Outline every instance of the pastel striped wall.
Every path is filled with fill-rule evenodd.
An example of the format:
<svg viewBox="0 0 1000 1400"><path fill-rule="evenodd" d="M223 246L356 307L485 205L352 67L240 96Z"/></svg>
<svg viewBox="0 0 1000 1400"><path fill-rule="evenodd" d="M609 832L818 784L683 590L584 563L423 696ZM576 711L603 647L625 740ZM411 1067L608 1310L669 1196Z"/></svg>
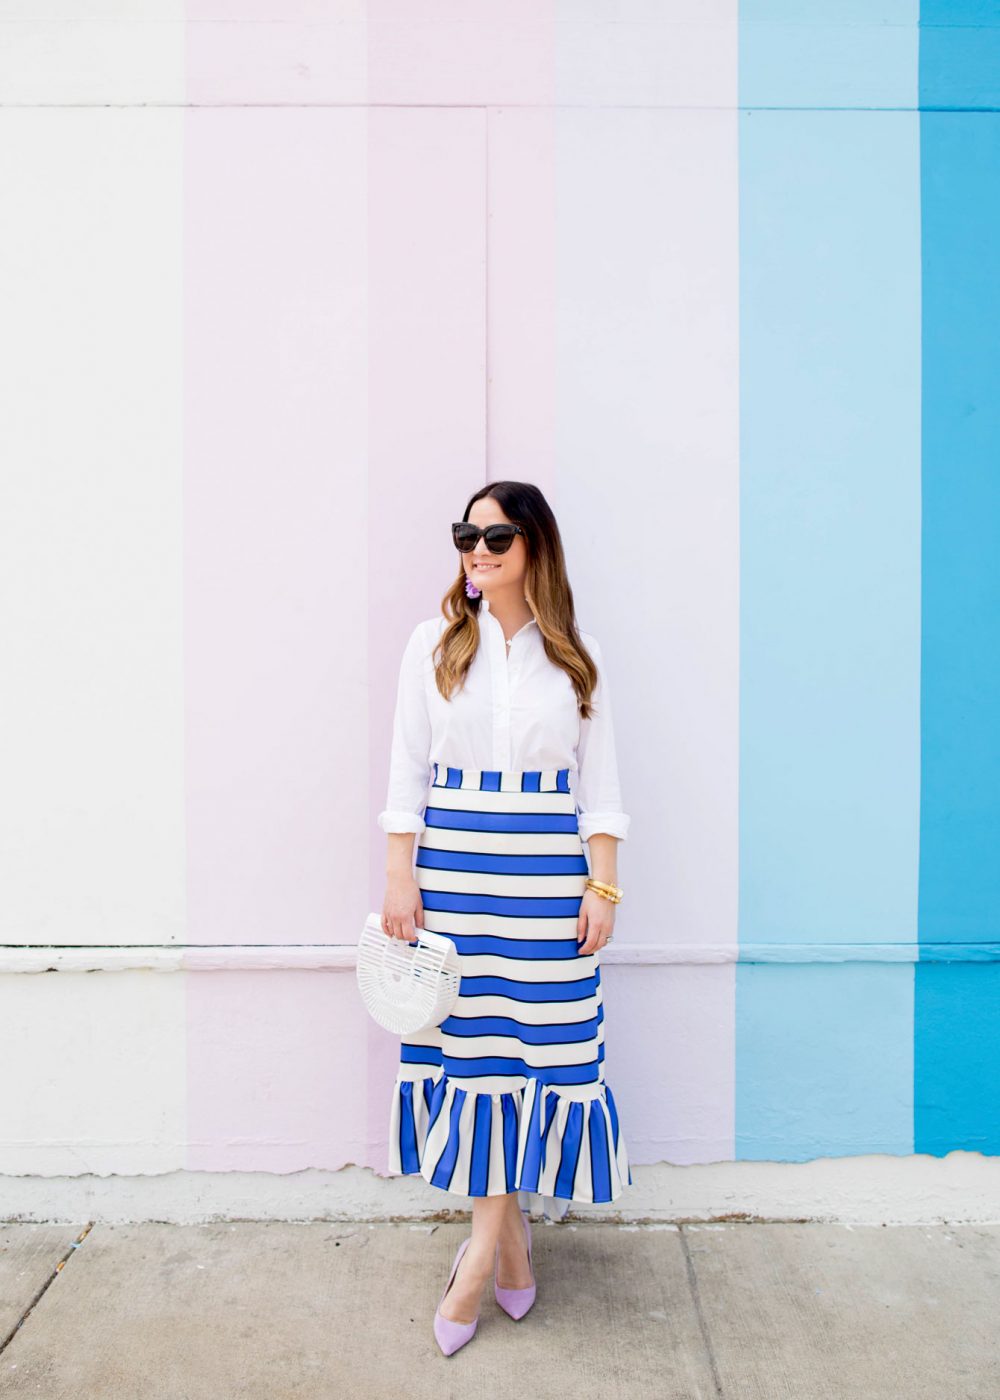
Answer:
<svg viewBox="0 0 1000 1400"><path fill-rule="evenodd" d="M385 1169L388 1096L397 1050L360 1009L348 956L363 917L382 900L382 806L397 663L413 618L433 614L456 564L445 527L482 482L511 475L539 482L561 519L581 624L601 637L614 683L623 785L633 817L616 945L606 956L607 1064L634 1164L1000 1150L1000 731L999 396L1000 16L977 4L538 0L163 0L132 20L103 11L69 25L58 3L5 16L0 66L0 262L8 508L0 513L0 625L5 636L0 1021L40 1080L13 1086L0 1172ZM115 976L24 977L15 972L18 946L78 945Z"/></svg>

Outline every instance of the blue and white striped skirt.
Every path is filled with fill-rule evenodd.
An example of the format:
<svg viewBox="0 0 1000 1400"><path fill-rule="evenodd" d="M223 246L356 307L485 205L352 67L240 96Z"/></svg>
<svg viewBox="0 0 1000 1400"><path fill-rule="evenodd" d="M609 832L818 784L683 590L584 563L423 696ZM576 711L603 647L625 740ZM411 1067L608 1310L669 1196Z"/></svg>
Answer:
<svg viewBox="0 0 1000 1400"><path fill-rule="evenodd" d="M461 958L459 1001L441 1025L405 1038L391 1100L389 1171L422 1175L430 1184L462 1196L494 1195L522 1190L584 1202L613 1202L632 1178L615 1102L604 1077L604 1019L599 953L580 954L576 926L588 871L568 769L533 771L470 770L435 764L416 855L416 879L422 893L425 928L450 937Z"/></svg>

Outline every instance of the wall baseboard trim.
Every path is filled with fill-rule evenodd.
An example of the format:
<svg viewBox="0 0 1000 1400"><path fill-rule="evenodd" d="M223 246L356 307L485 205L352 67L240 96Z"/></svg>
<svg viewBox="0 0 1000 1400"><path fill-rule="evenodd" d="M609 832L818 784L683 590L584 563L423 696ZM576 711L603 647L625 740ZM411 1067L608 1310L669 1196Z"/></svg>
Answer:
<svg viewBox="0 0 1000 1400"><path fill-rule="evenodd" d="M709 1228L771 1222L836 1223L854 1225L1000 1224L1000 1159L956 1150L945 1157L872 1155L791 1163L752 1161L633 1165L633 1183L610 1205L583 1205L520 1192L520 1204L551 1219L587 1220L664 1229L701 1221ZM431 1227L443 1218L467 1219L471 1201L454 1196L444 1203L441 1193L415 1177L386 1176L352 1164L340 1170L310 1169L288 1173L170 1170L152 1175L0 1175L5 1221L40 1223L162 1223L197 1224L234 1220L289 1221L427 1221Z"/></svg>
<svg viewBox="0 0 1000 1400"><path fill-rule="evenodd" d="M0 973L159 971L274 971L293 970L354 971L358 951L354 944L217 945L151 944L93 946L22 944L0 944ZM623 944L602 950L601 965L709 965L737 963L806 964L872 962L877 963L991 963L1000 961L1000 942L851 943Z"/></svg>

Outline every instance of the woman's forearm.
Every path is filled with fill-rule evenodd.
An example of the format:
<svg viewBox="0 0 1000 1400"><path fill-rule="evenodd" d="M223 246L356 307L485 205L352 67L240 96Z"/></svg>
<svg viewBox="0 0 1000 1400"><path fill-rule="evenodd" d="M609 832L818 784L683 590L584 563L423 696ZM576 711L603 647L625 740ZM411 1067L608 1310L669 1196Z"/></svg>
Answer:
<svg viewBox="0 0 1000 1400"><path fill-rule="evenodd" d="M411 876L413 869L413 849L415 832L395 832L387 834L387 850L386 871L387 877L400 875Z"/></svg>
<svg viewBox="0 0 1000 1400"><path fill-rule="evenodd" d="M609 833L599 832L591 835L587 843L590 853L591 877L597 880L617 885L617 848L620 840Z"/></svg>

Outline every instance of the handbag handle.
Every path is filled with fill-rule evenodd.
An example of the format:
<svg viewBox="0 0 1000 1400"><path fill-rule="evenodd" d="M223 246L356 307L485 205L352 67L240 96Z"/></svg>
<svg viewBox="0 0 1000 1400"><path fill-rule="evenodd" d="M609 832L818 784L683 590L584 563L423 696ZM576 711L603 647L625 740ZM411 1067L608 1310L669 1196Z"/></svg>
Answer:
<svg viewBox="0 0 1000 1400"><path fill-rule="evenodd" d="M449 947L453 947L452 941L439 933L424 929L416 928L415 933L417 939L431 947L446 952ZM371 912L368 918L368 924L388 939L389 935L385 934L379 913Z"/></svg>

